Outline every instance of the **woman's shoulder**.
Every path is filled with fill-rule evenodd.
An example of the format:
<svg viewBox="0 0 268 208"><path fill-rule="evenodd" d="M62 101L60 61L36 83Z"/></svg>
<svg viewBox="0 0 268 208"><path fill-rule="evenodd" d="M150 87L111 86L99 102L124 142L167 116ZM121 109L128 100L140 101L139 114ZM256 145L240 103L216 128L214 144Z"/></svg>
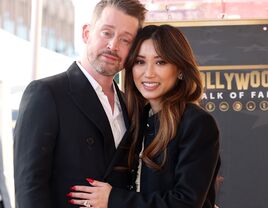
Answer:
<svg viewBox="0 0 268 208"><path fill-rule="evenodd" d="M189 121L198 120L202 121L202 119L205 120L212 120L210 121L215 122L215 120L213 116L199 105L192 103L188 103L186 106L186 108L182 117L182 120L187 120Z"/></svg>
<svg viewBox="0 0 268 208"><path fill-rule="evenodd" d="M209 114L208 112L203 109L200 105L193 103L188 103L186 106L184 113L185 114L196 114L200 115L205 114Z"/></svg>
<svg viewBox="0 0 268 208"><path fill-rule="evenodd" d="M194 104L187 104L186 108L182 117L182 119L180 123L180 133L184 135L190 135L192 136L187 136L183 138L189 138L189 139L194 135L192 134L201 135L207 135L206 137L207 139L212 138L218 140L219 130L217 123L214 117L208 112L198 105ZM214 135L213 137L209 137L208 135Z"/></svg>

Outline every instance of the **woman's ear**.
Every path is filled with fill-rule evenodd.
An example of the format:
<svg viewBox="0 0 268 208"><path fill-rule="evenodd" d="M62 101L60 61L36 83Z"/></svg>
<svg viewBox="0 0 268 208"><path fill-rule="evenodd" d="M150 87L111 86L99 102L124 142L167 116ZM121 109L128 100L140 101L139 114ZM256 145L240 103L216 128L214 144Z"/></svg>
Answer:
<svg viewBox="0 0 268 208"><path fill-rule="evenodd" d="M82 31L82 38L84 43L88 43L87 42L89 38L90 32L90 25L89 24L85 24L84 26L83 24Z"/></svg>

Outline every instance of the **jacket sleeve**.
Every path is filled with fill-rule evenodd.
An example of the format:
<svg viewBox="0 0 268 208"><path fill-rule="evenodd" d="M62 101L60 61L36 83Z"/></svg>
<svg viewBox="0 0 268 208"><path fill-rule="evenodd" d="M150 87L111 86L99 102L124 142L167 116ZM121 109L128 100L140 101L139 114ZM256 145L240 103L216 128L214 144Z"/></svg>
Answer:
<svg viewBox="0 0 268 208"><path fill-rule="evenodd" d="M210 188L215 179L215 172L219 158L219 134L217 126L212 116L206 113L196 115L192 114L188 114L186 119L182 121L179 133L180 141L178 151L179 152L175 169L175 182L173 187L171 190L155 192L147 194L132 192L115 188L112 189L109 199L109 208L124 208L122 207L134 208L202 208ZM204 207L212 207L215 205L212 204Z"/></svg>
<svg viewBox="0 0 268 208"><path fill-rule="evenodd" d="M19 113L14 133L14 168L15 188L16 208L32 208L36 207L41 208L45 208L52 207L50 180L52 172L53 150L55 145L58 126L56 106L50 88L40 81L33 81L26 89L23 95L20 105Z"/></svg>

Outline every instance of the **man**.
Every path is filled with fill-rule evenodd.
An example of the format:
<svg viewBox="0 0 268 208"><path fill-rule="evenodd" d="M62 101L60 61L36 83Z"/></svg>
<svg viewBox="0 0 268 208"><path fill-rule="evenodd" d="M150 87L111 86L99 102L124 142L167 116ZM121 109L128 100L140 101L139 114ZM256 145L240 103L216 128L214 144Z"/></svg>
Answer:
<svg viewBox="0 0 268 208"><path fill-rule="evenodd" d="M68 200L66 195L73 184L87 184L86 178L90 177L109 182L118 187L127 188L128 182L128 171L122 167L124 164L121 158L126 158L125 141L122 137L128 125L126 109L120 92L113 80L114 75L122 69L130 47L138 29L143 23L146 9L136 0L102 0L96 6L91 23L83 27L83 40L85 44L85 49L81 60L73 63L67 71L58 75L32 82L25 90L21 103L14 136L14 157L15 191L17 208L62 208L75 207Z"/></svg>

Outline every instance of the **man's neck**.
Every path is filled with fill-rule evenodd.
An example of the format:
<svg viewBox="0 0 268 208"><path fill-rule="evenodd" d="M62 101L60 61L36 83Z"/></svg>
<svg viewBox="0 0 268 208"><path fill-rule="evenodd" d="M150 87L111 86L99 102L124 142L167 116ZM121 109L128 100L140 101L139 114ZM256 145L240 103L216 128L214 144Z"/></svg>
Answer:
<svg viewBox="0 0 268 208"><path fill-rule="evenodd" d="M113 91L113 76L106 76L99 73L90 66L87 62L83 62L83 60L81 60L80 63L84 69L88 72L95 81L102 87L103 91L107 92L111 91L109 92Z"/></svg>
<svg viewBox="0 0 268 208"><path fill-rule="evenodd" d="M97 81L102 88L103 93L106 95L110 104L112 111L114 111L114 94L113 81L113 77L111 76L105 76L93 70L87 70L90 75Z"/></svg>
<svg viewBox="0 0 268 208"><path fill-rule="evenodd" d="M114 95L113 80L113 76L106 76L99 73L86 63L83 62L83 59L80 63L83 67L90 75L102 88L103 93L107 96L108 99L112 109L112 112L114 109Z"/></svg>

